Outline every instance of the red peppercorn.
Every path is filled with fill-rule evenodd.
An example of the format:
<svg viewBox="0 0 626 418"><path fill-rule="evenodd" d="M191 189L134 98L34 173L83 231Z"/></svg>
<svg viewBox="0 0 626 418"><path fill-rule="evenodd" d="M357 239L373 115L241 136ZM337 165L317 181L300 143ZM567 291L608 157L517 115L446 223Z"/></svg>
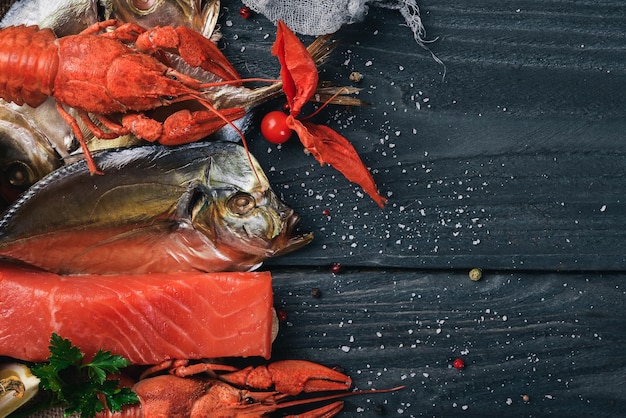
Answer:
<svg viewBox="0 0 626 418"><path fill-rule="evenodd" d="M323 215L327 217L328 217L332 214L331 213L329 209L324 209L322 212Z"/></svg>
<svg viewBox="0 0 626 418"><path fill-rule="evenodd" d="M341 270L341 264L339 263L333 263L333 265L331 267L331 273L336 274L338 274Z"/></svg>
<svg viewBox="0 0 626 418"><path fill-rule="evenodd" d="M277 309L276 312L277 317L280 322L286 322L288 318L288 316L287 311L283 309Z"/></svg>
<svg viewBox="0 0 626 418"><path fill-rule="evenodd" d="M247 19L251 17L252 15L252 11L249 7L245 6L243 7L241 7L239 12L240 16L244 19Z"/></svg>
<svg viewBox="0 0 626 418"><path fill-rule="evenodd" d="M458 358L453 361L453 367L456 369L463 369L465 366L464 360L460 358Z"/></svg>

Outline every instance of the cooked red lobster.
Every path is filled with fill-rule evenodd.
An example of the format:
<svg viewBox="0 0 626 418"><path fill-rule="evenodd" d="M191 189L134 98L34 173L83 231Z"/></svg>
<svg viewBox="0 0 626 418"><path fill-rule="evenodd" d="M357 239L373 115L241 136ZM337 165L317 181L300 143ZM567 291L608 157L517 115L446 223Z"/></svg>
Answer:
<svg viewBox="0 0 626 418"><path fill-rule="evenodd" d="M200 363L188 366L186 360L165 362L147 370L131 389L139 396L140 405L126 406L121 413L110 414L109 410L97 415L101 418L128 417L188 417L192 418L209 417L265 417L276 411L316 402L339 399L347 396L390 392L402 389L404 386L380 390L367 390L347 392L352 382L350 377L333 369L309 361L295 360L280 361L257 367L250 366L240 370L232 367L216 364ZM314 418L331 418L338 414L344 405L342 401L334 401L328 405L287 417ZM299 399L292 398L302 393L322 392L323 391L344 391L344 392ZM153 375L162 370L169 370L169 374Z"/></svg>
<svg viewBox="0 0 626 418"><path fill-rule="evenodd" d="M75 108L80 118L96 137L104 139L130 134L142 139L167 145L178 145L200 140L228 124L233 126L243 140L243 134L231 123L245 115L247 109L235 105L222 107L210 102L202 90L229 84L239 85L243 82L260 79L242 79L214 43L187 27L159 27L146 30L134 23L121 24L113 19L93 25L76 35L57 38L50 29L40 29L35 26L17 26L0 29L0 97L8 101L37 107L49 97L54 97L59 112L71 127L83 150L91 173L101 174L93 160L77 121L64 107ZM296 132L304 146L321 164L330 164L348 179L360 185L382 208L387 200L378 193L373 177L348 140L327 126L314 124L297 118L304 104L312 99L318 87L317 65L310 52L284 23L279 21L276 41L272 49L281 64L281 83L271 84L284 90L290 109L287 125ZM176 52L190 67L198 67L214 75L221 81L212 83L204 83L165 64L165 52ZM149 112L159 113L172 104L180 104L180 108L170 108L165 117L150 117ZM106 132L93 122L90 115L107 128Z"/></svg>
<svg viewBox="0 0 626 418"><path fill-rule="evenodd" d="M99 138L113 138L131 133L142 139L167 145L182 144L199 140L246 114L243 108L216 109L202 94L202 89L221 83L207 84L173 69L156 57L164 50L176 51L185 62L214 74L225 83L236 84L241 82L237 72L214 44L200 34L186 27L160 27L147 30L133 23L119 24L115 19L94 24L79 34L59 38L49 29L41 29L36 26L13 26L0 30L0 97L11 102L37 107L51 96L57 101L57 109L71 127L83 150L92 173L100 173L92 159L77 122L63 106L74 108L87 127ZM205 109L192 111L185 107L171 114L163 121L150 118L144 112L189 100L199 103ZM107 128L107 133L89 118L89 114ZM121 120L117 122L108 116L120 114Z"/></svg>

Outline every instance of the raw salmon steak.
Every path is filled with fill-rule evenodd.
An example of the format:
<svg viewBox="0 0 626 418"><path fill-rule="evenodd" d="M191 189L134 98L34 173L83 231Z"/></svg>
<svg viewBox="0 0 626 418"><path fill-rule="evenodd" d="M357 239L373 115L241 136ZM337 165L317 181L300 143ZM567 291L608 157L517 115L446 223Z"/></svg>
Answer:
<svg viewBox="0 0 626 418"><path fill-rule="evenodd" d="M123 356L135 364L155 364L167 359L190 359L259 356L269 359L271 352L273 304L270 272L184 273L97 276L93 275L63 276L7 264L0 264L0 312L2 319L0 330L0 355L31 361L45 361L49 355L49 340L53 332L69 340L90 358L101 348Z"/></svg>

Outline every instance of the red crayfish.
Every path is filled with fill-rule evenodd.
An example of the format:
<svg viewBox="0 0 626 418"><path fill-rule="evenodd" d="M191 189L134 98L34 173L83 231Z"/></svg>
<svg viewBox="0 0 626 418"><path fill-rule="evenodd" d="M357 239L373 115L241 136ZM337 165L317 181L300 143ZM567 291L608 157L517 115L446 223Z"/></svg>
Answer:
<svg viewBox="0 0 626 418"><path fill-rule="evenodd" d="M307 404L330 400L334 401L326 406L288 417L315 418L332 418L343 408L343 402L335 400L346 396L389 392L402 389L403 386L390 389L347 392L302 399L293 399L298 394L327 391L347 391L352 383L350 377L333 369L312 362L299 360L285 360L257 367L250 366L240 370L230 366L204 363L189 365L186 360L164 362L149 369L143 373L139 381L131 387L138 396L141 405L126 406L122 412L113 414L107 411L101 413L99 417L188 417L192 418L209 417L233 418L238 417L265 417L276 411ZM169 368L169 374L153 375Z"/></svg>
<svg viewBox="0 0 626 418"><path fill-rule="evenodd" d="M13 26L0 30L0 97L16 104L37 107L50 96L56 100L58 110L72 129L82 148L92 173L100 173L92 159L76 119L67 112L64 106L74 108L85 125L99 138L106 139L131 133L139 138L168 145L175 145L196 141L245 115L245 109L236 107L218 110L202 95L202 89L223 84L242 84L237 72L214 44L197 32L185 27L160 27L147 30L134 23L119 24L115 19L94 24L78 34L59 38L49 29L40 29L36 26ZM217 83L203 83L168 66L158 56L166 51L176 51L189 66L199 67L224 81ZM192 111L187 108L176 110L162 121L147 116L145 112L191 100L205 109ZM90 114L109 131L104 131L91 119ZM113 115L121 120L115 121Z"/></svg>
<svg viewBox="0 0 626 418"><path fill-rule="evenodd" d="M87 128L98 138L109 139L130 133L139 138L167 145L177 145L200 140L228 124L234 128L245 142L243 135L232 123L246 114L246 106L219 106L208 99L205 90L225 85L240 85L245 81L274 81L255 79L242 79L214 43L189 28L168 26L145 29L134 23L119 24L115 19L94 24L79 34L57 38L50 29L40 29L35 26L17 26L0 29L0 97L8 101L37 107L49 97L54 97L59 112L71 127L82 148L91 173L100 173L93 160L77 121L63 106L75 109ZM304 104L314 98L318 89L317 64L325 59L323 50L315 52L319 58L313 59L312 54L283 22L279 21L276 41L272 49L281 64L281 82L272 85L283 89L289 105L288 127L297 133L305 148L322 164L330 164L349 180L360 185L382 208L387 200L379 194L372 176L349 141L327 126L314 124L298 117ZM167 65L165 54L175 51L189 66L200 68L223 81L204 83ZM350 89L340 89L327 102L331 102ZM106 132L91 119L90 115L106 128Z"/></svg>

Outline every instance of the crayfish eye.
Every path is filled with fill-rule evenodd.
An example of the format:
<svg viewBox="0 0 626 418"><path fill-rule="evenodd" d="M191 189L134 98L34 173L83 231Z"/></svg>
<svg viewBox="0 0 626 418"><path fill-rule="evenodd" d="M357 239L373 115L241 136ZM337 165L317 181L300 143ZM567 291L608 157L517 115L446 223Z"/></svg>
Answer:
<svg viewBox="0 0 626 418"><path fill-rule="evenodd" d="M7 173L8 181L14 186L28 186L32 183L34 178L34 174L30 168L22 162L16 161L10 164L8 168Z"/></svg>
<svg viewBox="0 0 626 418"><path fill-rule="evenodd" d="M250 404L254 404L256 402L254 398L250 397L246 397L244 400L245 403Z"/></svg>
<svg viewBox="0 0 626 418"><path fill-rule="evenodd" d="M228 200L227 204L227 208L233 213L240 215L246 215L256 207L256 201L252 195L245 193L241 192L237 193Z"/></svg>

